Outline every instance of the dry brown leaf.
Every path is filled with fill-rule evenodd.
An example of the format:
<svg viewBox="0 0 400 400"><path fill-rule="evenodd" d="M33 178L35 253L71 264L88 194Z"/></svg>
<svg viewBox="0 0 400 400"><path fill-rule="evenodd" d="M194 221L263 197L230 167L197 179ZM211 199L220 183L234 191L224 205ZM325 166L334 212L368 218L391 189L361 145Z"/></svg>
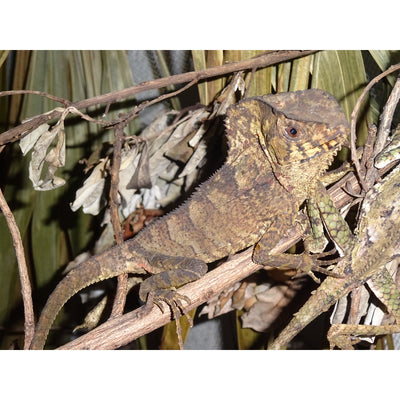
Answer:
<svg viewBox="0 0 400 400"><path fill-rule="evenodd" d="M93 329L98 325L106 307L108 299L108 295L104 295L98 302L92 310L88 312L82 324L79 325L74 328L73 332L82 329L89 331ZM128 279L127 290L128 292L135 286L143 281L143 279L139 277L131 277Z"/></svg>
<svg viewBox="0 0 400 400"><path fill-rule="evenodd" d="M35 144L42 135L49 130L50 126L46 123L44 123L34 130L28 135L27 135L20 140L19 143L20 148L24 156L33 148Z"/></svg>
<svg viewBox="0 0 400 400"><path fill-rule="evenodd" d="M94 329L98 324L102 315L107 304L108 296L104 296L97 304L86 316L82 324L79 325L74 328L73 332L76 332L78 330L84 329L88 331Z"/></svg>
<svg viewBox="0 0 400 400"><path fill-rule="evenodd" d="M149 210L142 207L138 209L127 218L123 225L124 233L124 240L129 239L150 223L153 218L163 215L163 211L156 209L151 209Z"/></svg>
<svg viewBox="0 0 400 400"><path fill-rule="evenodd" d="M99 164L95 167L90 175L84 182L82 187L77 190L75 200L70 206L73 212L79 208L82 207L84 213L95 215L99 213L105 202L102 196L104 190L107 165L109 160L107 158L100 160Z"/></svg>
<svg viewBox="0 0 400 400"><path fill-rule="evenodd" d="M290 303L307 281L304 276L290 280L285 283L274 284L267 282L258 284L254 281L255 277L250 277L245 281L237 283L230 288L211 300L204 306L199 315L207 314L208 318L210 319L233 310L242 310L246 311L242 314L243 328L251 328L259 332L264 332L271 328L271 326L282 313L282 311Z"/></svg>
<svg viewBox="0 0 400 400"><path fill-rule="evenodd" d="M243 328L251 328L259 332L264 332L271 328L272 325L280 315L282 315L283 310L293 299L303 285L304 280L300 278L288 282L287 284L280 284L270 287L263 285L259 285L258 290L256 287L255 296L257 300L249 310L242 315Z"/></svg>
<svg viewBox="0 0 400 400"><path fill-rule="evenodd" d="M211 319L217 316L224 314L233 310L232 303L232 297L235 292L239 289L242 283L238 282L233 285L233 286L207 302L207 304L200 310L199 316L207 314L208 318Z"/></svg>
<svg viewBox="0 0 400 400"><path fill-rule="evenodd" d="M43 124L20 141L20 147L24 155L33 148L31 159L29 166L29 177L33 184L35 190L42 191L52 190L65 184L65 180L59 177L55 176L57 169L65 165L65 143L64 118L61 118L52 128L47 124ZM57 143L51 148L53 141L57 136Z"/></svg>
<svg viewBox="0 0 400 400"><path fill-rule="evenodd" d="M137 145L137 152L139 152L139 156L136 168L134 169L134 173L129 181L126 185L120 180L120 186L122 187L126 186L126 189L132 189L151 188L152 184L150 176L148 147L146 141L140 141ZM121 170L120 173L121 176Z"/></svg>

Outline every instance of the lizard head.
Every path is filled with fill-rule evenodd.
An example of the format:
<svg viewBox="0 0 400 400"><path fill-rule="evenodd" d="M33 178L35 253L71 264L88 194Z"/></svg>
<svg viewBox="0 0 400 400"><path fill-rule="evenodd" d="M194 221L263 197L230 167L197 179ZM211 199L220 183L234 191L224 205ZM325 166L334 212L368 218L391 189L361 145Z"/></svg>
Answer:
<svg viewBox="0 0 400 400"><path fill-rule="evenodd" d="M321 176L332 162L333 158L346 140L349 133L349 124L336 99L327 92L317 89L311 89L302 91L282 93L274 95L267 95L259 98L264 105L260 106L261 113L267 116L261 120L261 130L258 136L261 145L278 179L285 187L289 188L305 184L312 181ZM271 119L271 112L275 116Z"/></svg>
<svg viewBox="0 0 400 400"><path fill-rule="evenodd" d="M302 91L280 93L244 99L227 110L226 124L229 147L229 162L233 162L257 140L273 172L280 183L288 190L298 194L302 199L308 190L312 190L311 183L321 176L332 162L334 157L346 140L349 134L349 124L337 101L331 94L319 89L311 89Z"/></svg>

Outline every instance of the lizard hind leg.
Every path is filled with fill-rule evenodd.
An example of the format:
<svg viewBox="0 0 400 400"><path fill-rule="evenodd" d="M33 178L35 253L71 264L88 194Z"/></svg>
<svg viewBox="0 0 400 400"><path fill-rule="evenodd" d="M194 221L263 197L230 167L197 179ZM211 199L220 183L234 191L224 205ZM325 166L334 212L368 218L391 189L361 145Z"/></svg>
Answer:
<svg viewBox="0 0 400 400"><path fill-rule="evenodd" d="M180 348L183 349L183 343L179 318L184 314L183 310L184 308L183 301L190 305L190 299L186 296L177 293L175 289L187 283L197 280L207 272L207 264L199 259L166 256L162 255L153 255L147 258L149 263L152 267L155 274L146 279L140 286L139 293L140 300L147 302L144 308L144 313L149 312L153 305L158 306L163 313L165 311L161 303L166 303L171 310L173 317L176 321L177 333ZM194 325L192 320L186 313L190 326Z"/></svg>

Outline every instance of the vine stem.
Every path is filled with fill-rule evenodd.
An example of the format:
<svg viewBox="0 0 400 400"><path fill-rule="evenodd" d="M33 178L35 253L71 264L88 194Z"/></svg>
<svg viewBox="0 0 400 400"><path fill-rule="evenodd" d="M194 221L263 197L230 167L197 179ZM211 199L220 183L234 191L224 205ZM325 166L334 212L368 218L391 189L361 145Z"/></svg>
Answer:
<svg viewBox="0 0 400 400"><path fill-rule="evenodd" d="M33 337L35 328L31 286L24 253L24 250L21 237L20 232L15 219L7 203L2 191L0 190L0 208L6 220L14 245L19 272L24 310L25 323L24 321L25 338L24 349L28 349L31 341Z"/></svg>
<svg viewBox="0 0 400 400"><path fill-rule="evenodd" d="M15 95L19 95L30 94L48 98L48 99L61 103L65 106L68 107L71 103L71 102L65 99L42 91L28 90L22 89L24 90L14 90L4 91L0 92L0 97Z"/></svg>

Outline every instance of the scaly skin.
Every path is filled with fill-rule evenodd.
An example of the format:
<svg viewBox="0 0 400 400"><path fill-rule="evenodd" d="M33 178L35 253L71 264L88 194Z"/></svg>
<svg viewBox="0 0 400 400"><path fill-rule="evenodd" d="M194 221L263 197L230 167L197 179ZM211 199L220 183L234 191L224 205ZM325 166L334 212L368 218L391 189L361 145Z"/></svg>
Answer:
<svg viewBox="0 0 400 400"><path fill-rule="evenodd" d="M260 241L259 251L255 253L256 261L265 265L287 265L287 255L271 255L270 251L278 242L286 231L295 224L297 213L304 200L313 196L321 176L348 135L349 125L335 98L325 92L314 89L308 91L278 94L246 99L229 108L226 122L229 150L226 164L207 181L201 185L188 201L171 213L157 220L142 231L134 238L84 262L63 279L49 298L40 318L31 348L38 349L43 348L50 327L60 308L73 294L96 281L107 279L125 272L147 272L153 275L141 284L139 295L145 302L150 292L155 302L166 301L173 310L179 308L180 300L171 289L197 279L206 273L208 263L239 251Z"/></svg>
<svg viewBox="0 0 400 400"><path fill-rule="evenodd" d="M343 324L333 325L328 333L328 338L332 347L337 346L343 349L351 349L352 347L350 335L369 335L386 334L400 331L400 299L400 294L385 265L396 256L396 250L400 245L400 198L399 194L400 182L400 170L397 168L381 182L375 185L367 194L364 201L357 233L351 254L340 261L334 271L345 278L327 277L271 345L269 349L279 349L286 346L301 330L322 313L326 311L340 299L357 287L366 283L396 319L396 325L384 326L348 325Z"/></svg>

